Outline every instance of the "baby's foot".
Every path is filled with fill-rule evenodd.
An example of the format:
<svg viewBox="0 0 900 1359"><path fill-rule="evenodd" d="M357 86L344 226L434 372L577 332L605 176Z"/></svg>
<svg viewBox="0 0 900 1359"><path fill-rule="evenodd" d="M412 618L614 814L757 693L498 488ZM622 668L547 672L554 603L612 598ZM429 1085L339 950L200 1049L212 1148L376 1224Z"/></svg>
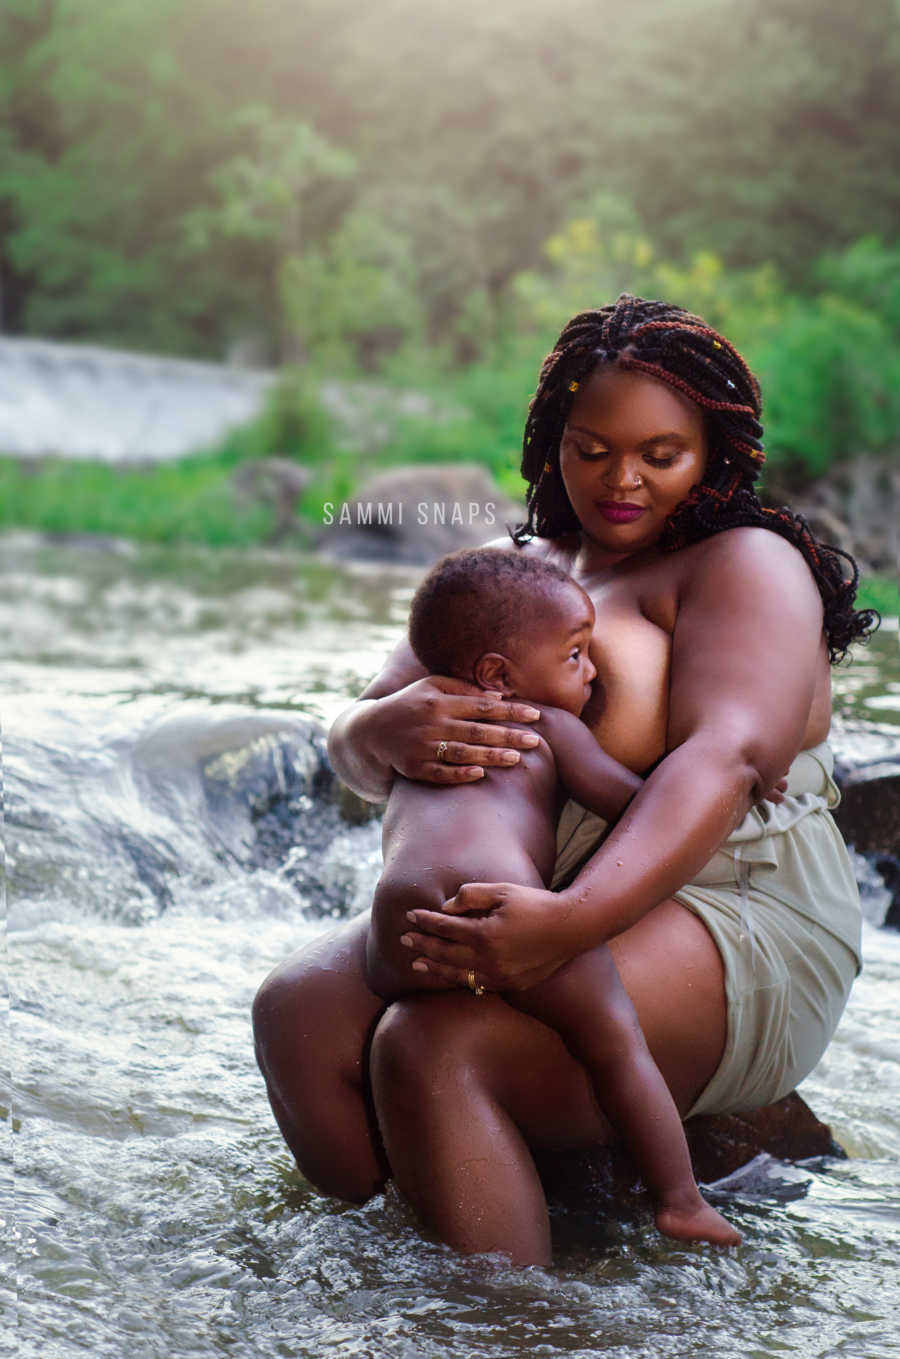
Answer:
<svg viewBox="0 0 900 1359"><path fill-rule="evenodd" d="M662 1234L676 1239L692 1241L704 1241L723 1246L735 1246L741 1242L741 1235L726 1219L708 1204L698 1193L695 1200L686 1204L659 1204L655 1214L656 1225Z"/></svg>

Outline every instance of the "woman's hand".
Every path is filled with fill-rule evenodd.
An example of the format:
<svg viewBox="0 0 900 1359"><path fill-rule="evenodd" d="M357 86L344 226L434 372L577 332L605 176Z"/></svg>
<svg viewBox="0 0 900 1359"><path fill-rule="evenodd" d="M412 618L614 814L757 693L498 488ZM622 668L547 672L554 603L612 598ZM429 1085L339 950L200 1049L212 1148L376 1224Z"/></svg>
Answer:
<svg viewBox="0 0 900 1359"><path fill-rule="evenodd" d="M782 777L767 791L761 801L769 801L776 805L781 805L785 800L788 785L788 781L786 777Z"/></svg>
<svg viewBox="0 0 900 1359"><path fill-rule="evenodd" d="M417 908L406 915L411 925L400 941L418 955L412 965L414 970L429 972L450 984L468 985L470 971L474 971L477 983L492 991L524 990L548 977L583 948L575 938L571 913L556 894L545 889L506 883L496 884L464 884L440 913Z"/></svg>
<svg viewBox="0 0 900 1359"><path fill-rule="evenodd" d="M536 721L541 713L526 703L504 700L500 693L488 692L466 682L447 677L427 676L379 699L370 716L372 745L380 761L408 779L453 785L484 778L484 766L506 766L518 763L520 750L534 747L540 741L536 733L501 724Z"/></svg>

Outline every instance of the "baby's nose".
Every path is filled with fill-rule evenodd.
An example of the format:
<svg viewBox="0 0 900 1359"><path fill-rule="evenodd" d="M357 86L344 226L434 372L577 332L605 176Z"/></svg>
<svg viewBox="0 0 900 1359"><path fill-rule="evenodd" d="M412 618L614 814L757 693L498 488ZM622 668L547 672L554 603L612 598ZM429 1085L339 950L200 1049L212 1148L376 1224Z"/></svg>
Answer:
<svg viewBox="0 0 900 1359"><path fill-rule="evenodd" d="M591 683L596 677L597 673L597 668L588 656L586 659L586 682Z"/></svg>

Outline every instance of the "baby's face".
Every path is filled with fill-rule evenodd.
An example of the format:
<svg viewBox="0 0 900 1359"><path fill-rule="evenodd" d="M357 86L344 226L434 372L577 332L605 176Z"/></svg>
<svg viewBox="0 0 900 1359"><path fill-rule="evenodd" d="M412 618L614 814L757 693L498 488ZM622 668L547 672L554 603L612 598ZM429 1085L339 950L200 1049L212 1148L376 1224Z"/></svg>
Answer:
<svg viewBox="0 0 900 1359"><path fill-rule="evenodd" d="M535 636L523 640L513 661L515 689L518 696L534 703L552 705L580 715L591 693L591 685L597 673L588 653L594 624L594 608L588 597L573 583L571 587L561 586L554 596Z"/></svg>

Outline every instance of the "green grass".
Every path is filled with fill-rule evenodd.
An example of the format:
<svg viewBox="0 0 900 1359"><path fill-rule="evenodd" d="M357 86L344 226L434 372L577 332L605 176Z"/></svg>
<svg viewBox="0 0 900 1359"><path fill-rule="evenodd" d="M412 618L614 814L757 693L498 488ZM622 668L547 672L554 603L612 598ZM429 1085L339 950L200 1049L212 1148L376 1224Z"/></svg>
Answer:
<svg viewBox="0 0 900 1359"><path fill-rule="evenodd" d="M897 578L886 574L865 577L861 580L856 602L858 608L870 608L877 609L883 617L900 616L900 589Z"/></svg>
<svg viewBox="0 0 900 1359"><path fill-rule="evenodd" d="M0 457L0 528L25 527L52 534L86 534L115 536L165 544L200 543L212 546L239 546L265 542L272 531L272 514L266 506L238 501L229 484L236 463L226 454L218 453L145 468L112 467L105 464L48 458L35 463Z"/></svg>

